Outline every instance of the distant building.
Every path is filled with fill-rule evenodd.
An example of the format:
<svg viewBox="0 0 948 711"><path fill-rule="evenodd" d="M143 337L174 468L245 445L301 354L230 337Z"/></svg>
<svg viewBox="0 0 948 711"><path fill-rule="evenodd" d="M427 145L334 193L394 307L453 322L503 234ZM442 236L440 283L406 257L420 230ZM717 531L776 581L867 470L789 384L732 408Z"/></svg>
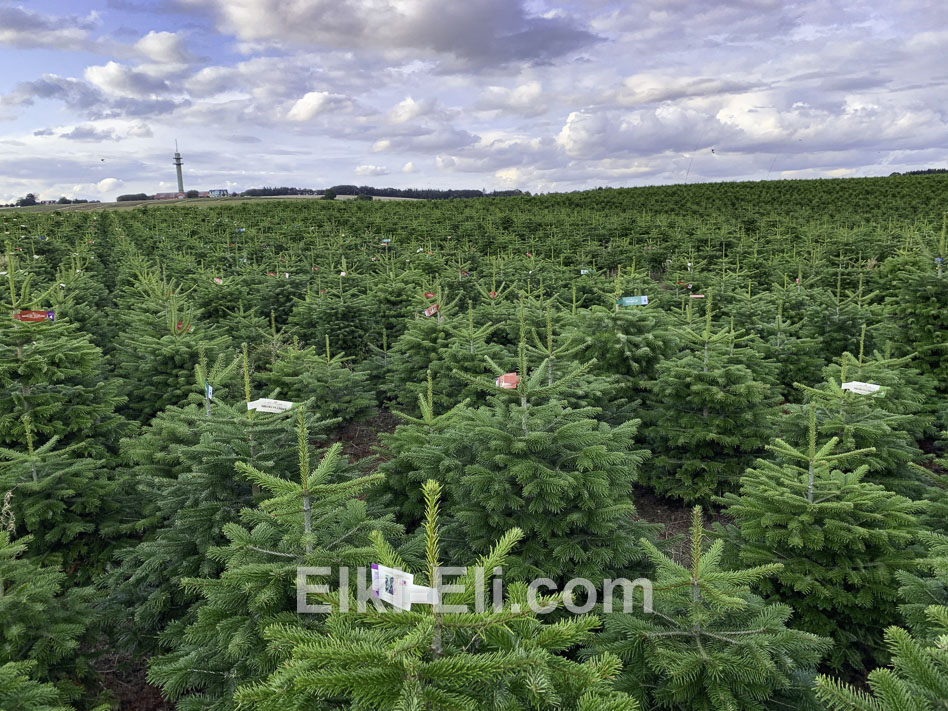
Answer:
<svg viewBox="0 0 948 711"><path fill-rule="evenodd" d="M198 197L201 198L206 198L210 197L209 191L199 191L198 193Z"/></svg>
<svg viewBox="0 0 948 711"><path fill-rule="evenodd" d="M177 192L173 193L156 193L154 200L156 200L184 199L186 197L184 192Z"/></svg>
<svg viewBox="0 0 948 711"><path fill-rule="evenodd" d="M220 198L229 196L228 190L224 189L214 189L208 191L207 196L213 198Z"/></svg>

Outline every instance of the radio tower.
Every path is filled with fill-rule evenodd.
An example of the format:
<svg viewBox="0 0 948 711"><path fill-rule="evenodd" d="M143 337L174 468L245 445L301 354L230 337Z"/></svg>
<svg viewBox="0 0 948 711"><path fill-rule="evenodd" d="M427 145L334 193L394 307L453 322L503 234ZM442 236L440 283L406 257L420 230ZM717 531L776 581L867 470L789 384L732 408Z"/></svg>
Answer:
<svg viewBox="0 0 948 711"><path fill-rule="evenodd" d="M175 151L173 164L175 165L177 174L177 184L179 193L183 193L184 191L182 171L182 167L183 163L181 155L178 151L177 140L175 143Z"/></svg>

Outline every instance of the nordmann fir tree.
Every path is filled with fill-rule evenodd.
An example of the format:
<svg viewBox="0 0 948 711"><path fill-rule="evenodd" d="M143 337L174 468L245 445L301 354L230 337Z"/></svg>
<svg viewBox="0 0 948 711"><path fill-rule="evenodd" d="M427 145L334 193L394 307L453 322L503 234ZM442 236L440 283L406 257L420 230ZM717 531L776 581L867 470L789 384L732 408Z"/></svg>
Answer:
<svg viewBox="0 0 948 711"><path fill-rule="evenodd" d="M606 653L579 664L560 654L590 639L599 622L595 617L584 615L545 625L528 606L526 586L520 583L508 588L507 599L490 606L477 597L477 571L499 570L523 534L517 529L508 530L475 564L450 584L464 586L461 592L447 592L441 577L439 514L441 486L431 480L424 485L426 571L415 579L432 587L442 604L395 611L373 598L364 612L348 587L318 597L331 610L322 630L306 629L298 623L274 625L266 633L275 645L292 653L291 659L264 682L243 686L235 695L240 707L262 711L350 708L368 711L397 711L406 709L488 711L573 709L577 711L637 711L635 701L611 689L611 680L619 671L618 659ZM374 560L381 565L406 570L406 564L377 531L372 533ZM539 605L555 603L557 599L540 597ZM467 612L453 611L447 606L466 606Z"/></svg>
<svg viewBox="0 0 948 711"><path fill-rule="evenodd" d="M788 605L767 603L750 590L781 570L779 562L734 571L723 569L724 542L719 540L704 549L701 507L694 507L692 516L690 566L685 566L662 553L650 541L641 541L657 569L653 584L652 611L607 615L603 634L590 646L593 653L615 653L625 664L615 687L635 697L644 708L687 709L691 711L768 711L782 708L817 709L810 690L818 661L830 645L828 639L786 627L793 611Z"/></svg>
<svg viewBox="0 0 948 711"><path fill-rule="evenodd" d="M216 335L213 328L197 322L194 309L173 291L163 297L161 301L144 298L142 305L125 315L127 326L119 336L116 345L116 374L124 380L129 401L125 408L129 416L144 424L168 406L184 406L192 390L193 372L199 360L201 349L212 359L229 350L229 340L224 336Z"/></svg>
<svg viewBox="0 0 948 711"><path fill-rule="evenodd" d="M919 353L921 371L933 376L936 380L938 389L943 393L948 392L948 287L948 212L943 217L942 229L939 236L930 243L923 243L918 251L903 258L895 259L885 265L887 275L892 279L896 292L886 300L908 351Z"/></svg>
<svg viewBox="0 0 948 711"><path fill-rule="evenodd" d="M745 365L741 354L732 351L739 335L728 326L716 331L712 323L712 301L710 291L706 296L705 324L701 332L686 324L677 330L685 348L676 356L657 364L657 378L649 384L646 437L654 456L643 469L643 480L660 495L690 501L708 501L712 496L734 488L740 474L763 450L773 431L771 415L775 401L772 389Z"/></svg>
<svg viewBox="0 0 948 711"><path fill-rule="evenodd" d="M430 448L432 437L450 427L453 419L459 410L468 404L467 400L462 401L450 409L438 414L435 402L432 372L427 372L427 394L418 396L419 418L396 410L391 411L401 422L392 433L380 434L382 461L378 470L386 477L371 492L372 498L384 509L394 511L398 521L408 528L413 528L421 522L424 512L424 502L419 498L420 488L424 482L426 468L440 460L440 453Z"/></svg>
<svg viewBox="0 0 948 711"><path fill-rule="evenodd" d="M387 363L386 384L391 388L387 395L398 407L415 415L420 414L414 411L418 395L424 394L424 385L420 377L430 369L434 372L445 350L453 340L448 326L453 320L453 310L458 300L457 296L448 303L446 292L440 288L436 294L437 311L425 317L424 311L435 306L426 299L420 299L416 319L410 322L403 333L392 346L388 354ZM457 401L456 392L449 402L441 402L441 406L450 406ZM439 394L436 390L436 402Z"/></svg>
<svg viewBox="0 0 948 711"><path fill-rule="evenodd" d="M741 477L741 492L718 499L735 525L718 531L733 542L737 560L743 565L759 565L776 560L783 568L756 585L766 599L785 603L797 611L792 626L835 640L827 662L835 669L860 670L867 662L884 660L881 632L884 625L897 621L897 574L902 570L914 568L917 553L911 545L920 528L916 515L925 506L895 494L880 486L863 481L869 470L865 463L851 471L841 469L847 462L864 460L873 450L836 451L839 438L817 445L816 405L809 405L809 440L806 450L795 448L778 438L771 447L775 461L760 460Z"/></svg>
<svg viewBox="0 0 948 711"><path fill-rule="evenodd" d="M261 374L260 378L271 391L277 391L276 397L286 398L294 402L312 400L316 415L321 419L338 419L342 425L367 419L376 413L375 395L367 383L368 374L350 368L344 353L331 354L329 335L325 339L325 348L321 353L314 347L300 348L297 342L282 350L269 371Z"/></svg>
<svg viewBox="0 0 948 711"><path fill-rule="evenodd" d="M524 531L524 543L511 562L515 577L585 577L596 582L613 571L623 570L639 557L636 530L643 534L631 497L631 487L648 452L636 446L635 436L639 420L630 420L614 428L597 420L598 408L570 409L561 400L564 392L593 365L589 361L549 384L546 361L533 371L528 368L524 341L520 342L516 388L507 388L458 372L459 376L494 395L487 407L459 408L451 426L431 437L431 450L441 453L423 469L445 480L454 521L449 528L453 538L463 542L456 557L488 551L496 531L516 527ZM503 376L505 369L489 361L497 376Z"/></svg>
<svg viewBox="0 0 948 711"><path fill-rule="evenodd" d="M252 464L239 462L236 470L269 498L241 512L240 519L222 527L228 542L208 550L208 556L223 567L221 575L182 579L180 584L203 599L189 623L175 622L162 632L162 645L166 651L150 660L149 678L180 711L222 711L234 708L233 695L238 685L258 683L277 670L279 663L290 651L267 643L263 631L270 626L293 626L301 632L323 629L324 617L317 615L301 615L296 612L296 589L299 567L355 568L372 562L369 534L375 531L392 540L399 538L403 530L388 518L374 518L369 512L363 495L383 478L380 474L340 479L343 468L339 442L326 451L317 467L310 469L311 443L303 407L296 410L299 480L260 471ZM337 575L330 577L338 585Z"/></svg>
<svg viewBox="0 0 948 711"><path fill-rule="evenodd" d="M69 586L65 575L56 567L42 564L24 555L31 544L31 537L12 538L7 527L0 530L0 709L33 711L44 704L57 705L65 699L78 700L82 693L81 683L91 676L89 660L80 650L92 617L92 606L96 595L92 588ZM0 521L5 527L9 525L9 510L0 513Z"/></svg>
<svg viewBox="0 0 948 711"><path fill-rule="evenodd" d="M8 254L8 266L6 298L0 299L0 402L0 446L21 450L25 449L25 428L27 421L36 436L45 440L57 436L62 446L75 445L77 453L100 457L114 451L120 438L129 428L114 411L123 400L116 395L115 386L105 375L100 351L69 319L58 319L54 312L52 321L28 322L14 319L10 314L22 310L33 310L47 306L52 289L35 296L31 295L31 278L29 274L18 286L15 279L16 260Z"/></svg>
<svg viewBox="0 0 948 711"><path fill-rule="evenodd" d="M881 390L869 395L843 389L842 385L850 380L850 373L854 368L855 359L848 353L842 356L838 370L826 370L830 374L826 381L814 387L795 384L802 392L805 403L786 405L784 411L788 416L780 418L781 427L787 433L786 440L797 447L805 447L809 436L810 404L815 405L817 434L822 438L837 437L843 451L865 449L863 462L868 466L867 479L898 493L917 495L920 487L920 475L912 465L923 456L914 439L905 429L917 421L912 414L896 414L885 409L881 401L890 394ZM894 390L893 397L900 401L898 371L892 371L887 377Z"/></svg>
<svg viewBox="0 0 948 711"><path fill-rule="evenodd" d="M948 707L948 607L931 605L925 611L932 641L923 641L912 636L906 630L893 626L885 629L885 640L892 659L890 668L878 668L869 673L867 681L871 694L844 684L833 678L821 676L817 680L817 695L830 711L934 711Z"/></svg>
<svg viewBox="0 0 948 711"><path fill-rule="evenodd" d="M43 442L37 440L28 415L23 415L24 445L21 450L0 447L0 496L5 491L13 522L12 530L30 534L35 539L29 554L46 564L61 567L77 580L88 583L92 575L105 565L112 542L101 532L115 520L118 513L110 498L116 486L115 478L102 460L78 454L79 443L61 448L57 435Z"/></svg>
<svg viewBox="0 0 948 711"><path fill-rule="evenodd" d="M196 597L180 587L181 578L215 576L220 570L219 562L206 556L209 549L225 543L224 526L237 520L241 510L253 503L252 485L235 475L234 468L238 462L282 470L291 467L295 439L291 413L269 414L247 409L247 402L251 401L249 366L244 354L244 400L231 405L215 396L208 402L205 388L192 387L193 404L183 408L171 407L159 414L137 439L125 441L125 454L134 465L131 471L137 487L128 504L138 506L126 516L145 532L141 542L117 553L118 564L103 582L109 589L108 621L114 626L114 645L144 653L154 650L158 632L173 620L188 619ZM313 434L336 423L309 421L308 428ZM221 382L212 369L207 375L210 383ZM205 379L198 368L197 380Z"/></svg>

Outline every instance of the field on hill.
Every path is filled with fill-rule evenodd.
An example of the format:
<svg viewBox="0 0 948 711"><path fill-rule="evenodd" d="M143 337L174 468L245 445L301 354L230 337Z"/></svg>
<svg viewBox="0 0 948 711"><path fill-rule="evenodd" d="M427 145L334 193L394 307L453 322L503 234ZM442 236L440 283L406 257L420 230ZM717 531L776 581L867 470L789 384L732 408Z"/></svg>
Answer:
<svg viewBox="0 0 948 711"><path fill-rule="evenodd" d="M872 179L709 184L508 198L430 201L260 200L105 210L2 212L0 343L0 709L536 709L926 709L948 699L948 277L945 270L948 175ZM372 601L357 572L372 564L414 573L413 584L466 612L415 601L404 609ZM469 566L459 592L456 570L439 581L438 566Z"/></svg>

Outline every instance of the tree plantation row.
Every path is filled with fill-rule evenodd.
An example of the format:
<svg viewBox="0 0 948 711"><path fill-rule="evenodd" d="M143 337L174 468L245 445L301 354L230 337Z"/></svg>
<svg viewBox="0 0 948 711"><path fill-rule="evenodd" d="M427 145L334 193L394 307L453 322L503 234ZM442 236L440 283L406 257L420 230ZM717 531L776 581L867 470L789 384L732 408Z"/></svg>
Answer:
<svg viewBox="0 0 948 711"><path fill-rule="evenodd" d="M720 184L433 202L290 201L79 212L2 213L0 348L0 710L132 708L301 710L599 710L941 709L948 698L948 310L945 175L858 180ZM432 599L395 606L396 590L356 579L373 565Z"/></svg>

